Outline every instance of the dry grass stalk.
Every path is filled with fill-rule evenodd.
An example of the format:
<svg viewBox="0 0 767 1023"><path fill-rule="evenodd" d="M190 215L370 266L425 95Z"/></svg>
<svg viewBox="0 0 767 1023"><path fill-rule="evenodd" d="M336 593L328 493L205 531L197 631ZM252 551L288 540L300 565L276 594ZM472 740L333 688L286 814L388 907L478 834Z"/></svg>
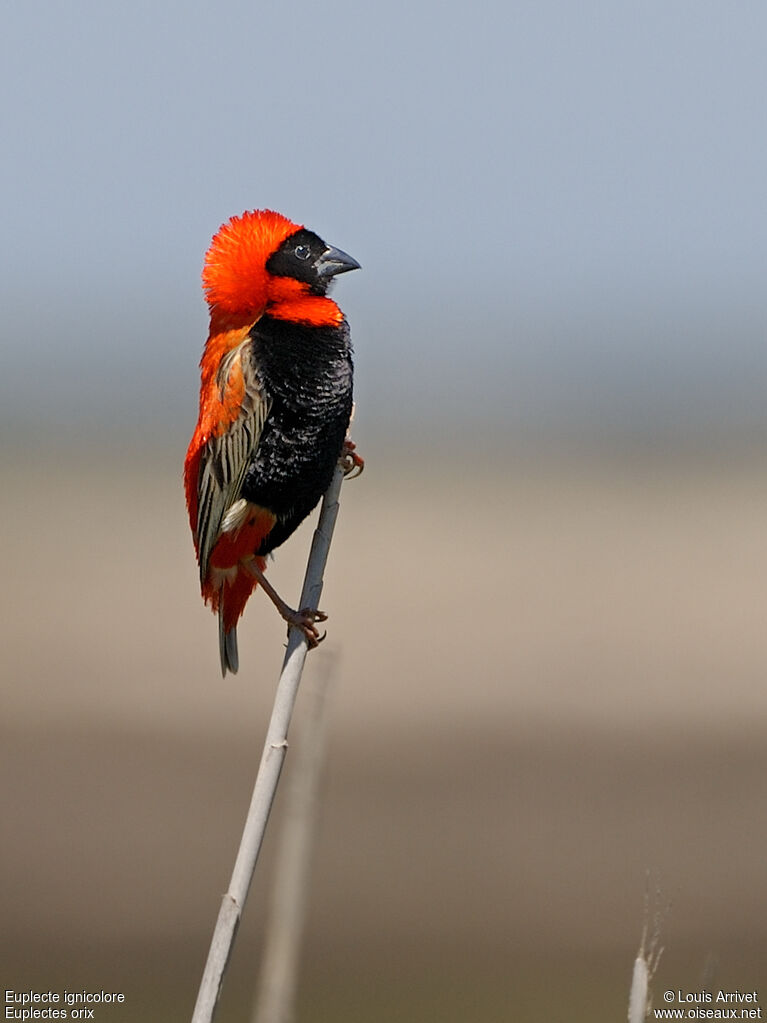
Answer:
<svg viewBox="0 0 767 1023"><path fill-rule="evenodd" d="M317 822L317 800L326 743L328 715L327 692L331 669L338 659L323 651L315 663L321 668L305 693L309 698L299 732L279 841L259 984L253 1014L253 1023L289 1023L294 1018L301 942L304 929L312 852Z"/></svg>
<svg viewBox="0 0 767 1023"><path fill-rule="evenodd" d="M647 1013L649 994L649 966L642 947L635 960L629 999L628 1023L644 1023Z"/></svg>
<svg viewBox="0 0 767 1023"><path fill-rule="evenodd" d="M652 997L650 984L657 969L663 950L661 943L661 918L663 912L659 905L661 894L657 889L655 893L656 906L652 921L652 930L648 940L648 928L650 924L650 905L649 884L650 880L648 875L648 886L645 893L645 917L640 945L633 969L628 1008L628 1023L644 1023L650 1012L652 1004Z"/></svg>
<svg viewBox="0 0 767 1023"><path fill-rule="evenodd" d="M282 672L278 682L270 721L249 810L228 891L223 897L212 939L191 1023L210 1023L213 1019L227 965L256 864L287 749L287 735L307 652L307 643L303 634L294 626L290 631ZM317 609L323 586L323 576L338 511L343 469L339 464L322 503L318 524L314 534L299 606Z"/></svg>

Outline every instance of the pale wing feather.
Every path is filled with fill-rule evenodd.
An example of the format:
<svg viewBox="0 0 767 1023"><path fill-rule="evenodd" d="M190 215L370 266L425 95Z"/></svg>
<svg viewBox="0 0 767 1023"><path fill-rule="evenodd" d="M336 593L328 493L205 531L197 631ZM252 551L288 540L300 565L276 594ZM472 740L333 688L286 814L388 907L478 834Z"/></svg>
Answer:
<svg viewBox="0 0 767 1023"><path fill-rule="evenodd" d="M229 375L237 359L241 364L245 386L245 393L239 415L223 435L209 438L202 451L198 479L198 506L197 529L201 581L206 579L210 555L221 532L222 523L229 509L237 502L246 472L259 442L270 407L270 402L264 393L252 365L249 339L232 351L222 363L218 378L222 393L228 385Z"/></svg>

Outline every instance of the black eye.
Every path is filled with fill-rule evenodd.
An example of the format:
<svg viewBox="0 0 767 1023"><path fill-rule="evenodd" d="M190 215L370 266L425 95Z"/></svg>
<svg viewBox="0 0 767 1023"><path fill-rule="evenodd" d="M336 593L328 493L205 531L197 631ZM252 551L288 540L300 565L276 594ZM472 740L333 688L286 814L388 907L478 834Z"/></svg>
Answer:
<svg viewBox="0 0 767 1023"><path fill-rule="evenodd" d="M308 259L311 255L310 248L305 245L298 245L294 251L296 257L300 260L304 261Z"/></svg>

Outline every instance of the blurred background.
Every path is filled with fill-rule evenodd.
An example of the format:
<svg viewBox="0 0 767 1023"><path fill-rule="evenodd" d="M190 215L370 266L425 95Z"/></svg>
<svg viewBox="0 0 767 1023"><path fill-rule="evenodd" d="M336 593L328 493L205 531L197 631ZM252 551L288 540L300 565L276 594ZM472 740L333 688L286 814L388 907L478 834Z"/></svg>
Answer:
<svg viewBox="0 0 767 1023"><path fill-rule="evenodd" d="M250 795L281 657L285 630L265 600L253 599L240 630L241 673L220 681L215 620L201 604L181 485L181 464L196 417L199 357L208 325L198 277L205 249L221 222L247 208L274 207L357 257L364 270L340 280L335 294L352 324L357 370L355 437L368 469L345 489L323 600L330 634L309 668L331 674L331 723L298 1006L299 1021L624 1019L631 968L644 926L658 915L663 954L654 989L756 989L765 978L764 850L767 839L764 583L767 498L765 7L757 3L435 3L114 3L23 3L8 8L1 40L3 337L0 353L2 464L2 987L122 990L124 1006L98 1009L98 1020L188 1020ZM248 1019L275 851L272 827L251 894L217 1018ZM281 593L298 595L311 525L279 552L270 574Z"/></svg>

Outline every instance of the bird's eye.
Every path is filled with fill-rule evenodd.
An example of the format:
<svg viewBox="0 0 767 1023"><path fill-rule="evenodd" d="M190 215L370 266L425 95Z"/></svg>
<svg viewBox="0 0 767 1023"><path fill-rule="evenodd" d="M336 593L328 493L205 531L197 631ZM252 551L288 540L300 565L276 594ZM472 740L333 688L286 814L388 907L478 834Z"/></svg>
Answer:
<svg viewBox="0 0 767 1023"><path fill-rule="evenodd" d="M310 256L311 252L309 247L305 245L298 245L295 249L295 255L298 259L303 261L307 260Z"/></svg>

